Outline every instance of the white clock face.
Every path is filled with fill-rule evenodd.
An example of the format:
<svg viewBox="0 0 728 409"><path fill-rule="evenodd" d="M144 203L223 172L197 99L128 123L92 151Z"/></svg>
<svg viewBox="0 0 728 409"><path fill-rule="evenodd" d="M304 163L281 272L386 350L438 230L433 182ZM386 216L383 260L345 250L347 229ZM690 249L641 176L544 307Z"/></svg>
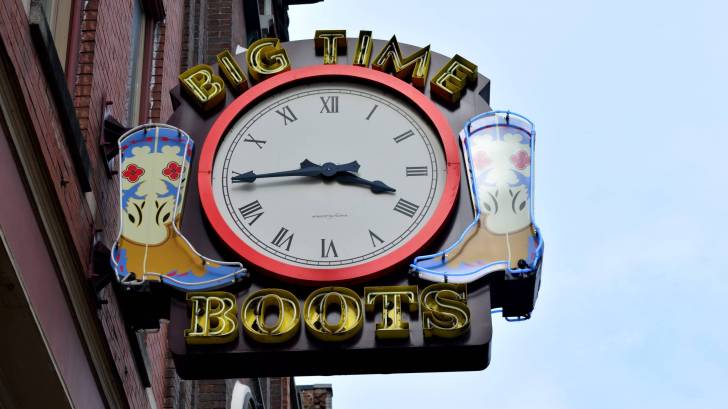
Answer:
<svg viewBox="0 0 728 409"><path fill-rule="evenodd" d="M395 251L416 235L433 215L442 196L447 173L445 155L438 135L418 111L392 93L365 83L328 81L305 84L269 94L236 119L219 144L212 168L212 190L216 205L225 222L241 240L256 252L288 265L321 269L349 267L373 261ZM355 161L360 165L356 176L371 181L379 180L396 191L375 193L365 184L344 184L340 179L341 173L329 177L315 176L263 177L267 173L300 169L305 159L317 165L328 163L339 165ZM258 177L252 183L233 183L236 175L253 171Z"/></svg>

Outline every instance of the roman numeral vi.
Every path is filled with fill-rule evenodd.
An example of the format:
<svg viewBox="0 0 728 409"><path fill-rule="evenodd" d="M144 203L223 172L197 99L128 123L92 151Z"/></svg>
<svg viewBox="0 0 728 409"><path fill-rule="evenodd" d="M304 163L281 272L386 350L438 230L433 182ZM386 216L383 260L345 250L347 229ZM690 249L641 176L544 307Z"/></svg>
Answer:
<svg viewBox="0 0 728 409"><path fill-rule="evenodd" d="M334 244L333 240L329 241L329 243L327 247L326 244L326 239L321 238L321 257L324 258L328 258L331 253L333 253L333 257L338 257L338 254L334 245Z"/></svg>

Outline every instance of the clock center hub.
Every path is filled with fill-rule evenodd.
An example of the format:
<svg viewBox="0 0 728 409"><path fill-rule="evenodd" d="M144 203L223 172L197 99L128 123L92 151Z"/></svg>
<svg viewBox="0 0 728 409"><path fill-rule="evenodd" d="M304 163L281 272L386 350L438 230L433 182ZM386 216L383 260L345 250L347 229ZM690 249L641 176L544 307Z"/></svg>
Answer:
<svg viewBox="0 0 728 409"><path fill-rule="evenodd" d="M322 175L326 177L330 177L335 175L337 170L337 166L333 163L331 162L327 162L322 165Z"/></svg>

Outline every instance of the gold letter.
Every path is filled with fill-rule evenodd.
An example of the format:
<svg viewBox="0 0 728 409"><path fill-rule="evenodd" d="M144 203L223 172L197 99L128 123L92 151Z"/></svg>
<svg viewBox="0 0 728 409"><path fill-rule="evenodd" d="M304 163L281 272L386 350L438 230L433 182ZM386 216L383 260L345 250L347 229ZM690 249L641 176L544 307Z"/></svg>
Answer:
<svg viewBox="0 0 728 409"><path fill-rule="evenodd" d="M353 65L357 66L368 67L370 58L373 50L373 41L371 37L373 33L370 31L360 31L359 37L356 46L353 61Z"/></svg>
<svg viewBox="0 0 728 409"><path fill-rule="evenodd" d="M292 293L281 289L262 289L250 295L245 302L241 312L241 319L245 333L256 341L263 343L279 343L287 341L297 334L300 324L300 316L298 300ZM271 320L274 315L276 319Z"/></svg>
<svg viewBox="0 0 728 409"><path fill-rule="evenodd" d="M381 322L376 324L376 337L385 339L392 338L409 338L409 323L402 320L402 304L404 303L408 305L410 313L416 312L418 307L417 286L384 286L382 287L365 287L365 303L367 312L373 312L377 304L381 303L382 307L382 318Z"/></svg>
<svg viewBox="0 0 728 409"><path fill-rule="evenodd" d="M304 304L304 321L310 334L323 341L342 341L350 338L359 333L363 325L363 310L359 296L350 289L342 287L325 287L315 291L308 296ZM333 305L340 318L334 323L329 322L327 315Z"/></svg>
<svg viewBox="0 0 728 409"><path fill-rule="evenodd" d="M347 49L346 32L345 30L317 30L315 33L315 50L317 55L323 55L323 60L324 64L336 64L337 62L338 53L345 54Z"/></svg>
<svg viewBox="0 0 728 409"><path fill-rule="evenodd" d="M225 97L225 90L223 80L218 76L213 73L210 66L203 64L199 64L187 70L179 75L178 79L184 90L202 107L203 111L208 111L224 101Z"/></svg>
<svg viewBox="0 0 728 409"><path fill-rule="evenodd" d="M467 304L467 292L465 284L451 284L439 283L428 286L424 289L421 296L423 332L425 337L453 338L462 335L469 327L470 312Z"/></svg>
<svg viewBox="0 0 728 409"><path fill-rule="evenodd" d="M219 344L231 342L237 338L238 334L236 316L236 296L226 292L195 292L187 294L186 298L192 309L191 327L184 331L185 340L187 344Z"/></svg>
<svg viewBox="0 0 728 409"><path fill-rule="evenodd" d="M393 36L387 44L381 50L372 63L372 68L376 70L395 74L399 78L405 81L412 82L414 86L420 89L424 89L429 71L430 63L430 54L429 45L415 52L407 57L403 57L396 36Z"/></svg>
<svg viewBox="0 0 728 409"><path fill-rule="evenodd" d="M220 70L230 86L236 93L240 94L248 88L247 80L241 68L229 50L225 49L216 56L217 62Z"/></svg>
<svg viewBox="0 0 728 409"><path fill-rule="evenodd" d="M467 86L477 82L477 66L459 55L456 54L452 59L441 68L431 81L431 94L436 97L447 103L454 104L460 100L462 96L461 91Z"/></svg>
<svg viewBox="0 0 728 409"><path fill-rule="evenodd" d="M250 76L256 81L260 81L286 71L290 70L290 63L286 53L285 49L281 47L280 42L277 38L262 38L252 43L246 53L246 59Z"/></svg>

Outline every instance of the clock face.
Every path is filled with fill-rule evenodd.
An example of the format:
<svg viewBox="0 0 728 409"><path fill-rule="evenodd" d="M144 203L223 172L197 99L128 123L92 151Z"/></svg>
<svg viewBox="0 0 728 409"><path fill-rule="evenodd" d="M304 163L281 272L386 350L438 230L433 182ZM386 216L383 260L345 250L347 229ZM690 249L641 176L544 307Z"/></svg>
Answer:
<svg viewBox="0 0 728 409"><path fill-rule="evenodd" d="M414 103L394 90L375 82L344 78L318 77L273 89L239 111L220 134L205 177L214 205L215 220L222 223L223 231L213 221L213 225L242 257L278 275L295 270L304 281L337 281L375 273L412 256L412 249L421 247L433 233L433 224L441 225L443 220L434 220L434 216L443 213L441 206L453 168L438 130ZM357 163L348 171L330 172L325 175L265 177L283 171L300 171L323 165L343 165ZM257 176L252 182L248 172ZM247 174L245 181L235 180Z"/></svg>

